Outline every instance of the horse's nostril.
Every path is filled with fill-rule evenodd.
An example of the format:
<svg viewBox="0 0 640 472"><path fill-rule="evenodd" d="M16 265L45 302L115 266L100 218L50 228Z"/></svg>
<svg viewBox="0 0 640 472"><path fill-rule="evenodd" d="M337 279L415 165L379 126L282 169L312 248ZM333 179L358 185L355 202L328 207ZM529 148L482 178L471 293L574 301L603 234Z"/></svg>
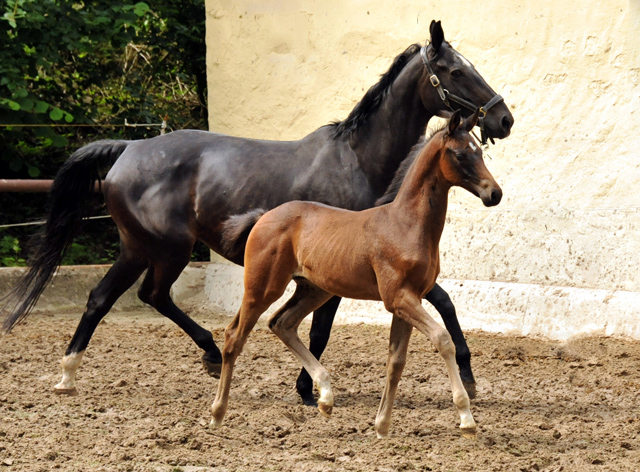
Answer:
<svg viewBox="0 0 640 472"><path fill-rule="evenodd" d="M501 122L504 129L508 131L511 128L512 124L511 120L506 116L504 118L503 116L502 122Z"/></svg>
<svg viewBox="0 0 640 472"><path fill-rule="evenodd" d="M494 189L491 194L491 200L494 205L496 205L500 202L502 197L502 193L501 190Z"/></svg>

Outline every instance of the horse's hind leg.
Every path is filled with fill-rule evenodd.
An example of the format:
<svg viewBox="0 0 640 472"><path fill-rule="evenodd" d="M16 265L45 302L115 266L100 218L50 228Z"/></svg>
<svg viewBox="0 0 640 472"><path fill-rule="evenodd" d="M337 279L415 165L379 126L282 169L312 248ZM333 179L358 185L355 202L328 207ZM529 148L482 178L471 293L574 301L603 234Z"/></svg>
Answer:
<svg viewBox="0 0 640 472"><path fill-rule="evenodd" d="M85 311L61 362L62 368L62 380L54 388L55 393L72 395L76 394L75 380L76 372L86 348L97 326L120 296L137 280L146 267L146 261L124 250L120 256L97 286L91 291Z"/></svg>
<svg viewBox="0 0 640 472"><path fill-rule="evenodd" d="M406 361L406 355L413 327L406 321L394 316L392 322L390 333L389 348L389 355L387 365L387 379L378 412L376 416L375 425L376 433L379 439L387 437L389 430L392 410L397 391L397 387L401 377Z"/></svg>
<svg viewBox="0 0 640 472"><path fill-rule="evenodd" d="M168 257L160 261L152 261L138 293L140 299L154 308L160 313L178 325L205 353L202 359L204 364L210 375L218 377L222 360L220 352L213 339L211 332L202 327L176 306L170 295L170 288L188 263L190 256L190 249L183 251L173 248L169 251L162 251L163 254L173 253L171 258ZM182 253L182 257L178 254Z"/></svg>
<svg viewBox="0 0 640 472"><path fill-rule="evenodd" d="M456 361L458 365L461 379L470 399L476 398L476 382L470 365L471 355L457 318L455 307L446 291L436 284L432 290L424 296L425 298L440 314L447 330L450 334L456 349Z"/></svg>
<svg viewBox="0 0 640 472"><path fill-rule="evenodd" d="M312 353L306 347L299 338L297 330L302 320L312 311L322 305L331 298L331 294L304 280L297 280L297 288L291 299L270 318L269 327L300 360L304 368L310 375L319 391L318 407L321 413L327 417L331 414L333 406L333 395L331 388L329 374Z"/></svg>
<svg viewBox="0 0 640 472"><path fill-rule="evenodd" d="M248 336L258 320L261 314L269 307L270 303L266 302L258 303L248 303L245 295L240 309L236 315L225 330L225 341L222 353L222 366L218 388L214 402L211 407L212 411L212 415L211 426L218 427L221 425L227 410L231 383L235 361L240 354L246 342Z"/></svg>
<svg viewBox="0 0 640 472"><path fill-rule="evenodd" d="M322 306L314 311L309 336L310 340L309 345L309 351L319 360L327 345L335 316L337 310L341 300L340 297L334 296ZM304 404L310 406L317 406L313 391L313 382L307 371L303 367L296 383L296 389Z"/></svg>

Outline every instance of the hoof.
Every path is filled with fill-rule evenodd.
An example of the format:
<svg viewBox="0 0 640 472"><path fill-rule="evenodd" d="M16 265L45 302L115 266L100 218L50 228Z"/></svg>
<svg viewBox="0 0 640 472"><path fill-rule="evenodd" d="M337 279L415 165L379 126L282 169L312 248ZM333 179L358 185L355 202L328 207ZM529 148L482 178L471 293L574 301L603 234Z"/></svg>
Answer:
<svg viewBox="0 0 640 472"><path fill-rule="evenodd" d="M221 427L222 425L222 420L218 421L214 419L212 419L209 425L210 428L212 429L216 429Z"/></svg>
<svg viewBox="0 0 640 472"><path fill-rule="evenodd" d="M333 409L333 406L329 406L325 404L319 402L318 407L318 408L321 414L326 417L330 417Z"/></svg>
<svg viewBox="0 0 640 472"><path fill-rule="evenodd" d="M376 435L378 439L383 440L388 438L389 434L388 432L384 433L377 431L376 430Z"/></svg>
<svg viewBox="0 0 640 472"><path fill-rule="evenodd" d="M474 428L460 428L462 435L465 439L473 440L477 440L477 436L476 429Z"/></svg>
<svg viewBox="0 0 640 472"><path fill-rule="evenodd" d="M58 395L61 395L74 396L78 395L77 389L75 387L71 388L65 388L57 387L57 386L53 388L54 393Z"/></svg>
<svg viewBox="0 0 640 472"><path fill-rule="evenodd" d="M309 396L311 397L303 396L301 394L301 399L303 403L305 406L318 407L318 403L313 395Z"/></svg>
<svg viewBox="0 0 640 472"><path fill-rule="evenodd" d="M206 360L203 356L202 360L203 366L206 372L211 376L217 379L219 379L220 378L221 370L222 365L218 363L214 363L210 361Z"/></svg>
<svg viewBox="0 0 640 472"><path fill-rule="evenodd" d="M475 399L477 394L476 389L476 383L474 382L465 381L463 380L462 382L464 387L467 392L468 396L470 400Z"/></svg>

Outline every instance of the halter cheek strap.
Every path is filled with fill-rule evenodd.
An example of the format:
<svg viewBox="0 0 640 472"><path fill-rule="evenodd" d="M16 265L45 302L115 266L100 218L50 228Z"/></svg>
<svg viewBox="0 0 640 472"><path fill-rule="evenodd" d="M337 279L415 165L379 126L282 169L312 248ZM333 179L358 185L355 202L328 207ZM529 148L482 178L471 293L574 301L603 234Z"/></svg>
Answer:
<svg viewBox="0 0 640 472"><path fill-rule="evenodd" d="M485 132L484 119L489 110L495 105L504 101L503 97L497 94L484 105L479 107L467 100L451 93L443 87L430 64L427 55L427 44L421 48L420 53L422 61L426 68L429 75L429 80L431 84L436 90L440 98L449 109L454 110L450 102L455 103L473 112L479 111L478 125L481 131L482 145L487 144L487 137ZM489 138L493 144L493 139Z"/></svg>

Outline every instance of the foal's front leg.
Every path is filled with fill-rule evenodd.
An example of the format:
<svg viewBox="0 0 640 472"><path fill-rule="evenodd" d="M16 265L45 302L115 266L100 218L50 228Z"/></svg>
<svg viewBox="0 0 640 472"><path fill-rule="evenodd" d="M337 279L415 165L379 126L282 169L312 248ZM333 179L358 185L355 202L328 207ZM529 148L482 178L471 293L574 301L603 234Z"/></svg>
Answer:
<svg viewBox="0 0 640 472"><path fill-rule="evenodd" d="M392 309L394 314L407 322L424 334L428 336L443 358L445 362L452 387L453 401L460 415L461 422L460 427L463 436L467 438L476 438L476 424L471 413L469 397L462 383L455 358L455 347L449 333L439 325L435 321L423 308L419 296L407 290L402 290L391 297L392 303L385 302L385 306Z"/></svg>
<svg viewBox="0 0 640 472"><path fill-rule="evenodd" d="M406 361L406 355L413 327L403 319L393 316L390 333L389 348L389 355L387 365L387 380L375 422L375 430L379 439L386 438L388 435L392 410L397 391L397 387L401 377Z"/></svg>
<svg viewBox="0 0 640 472"><path fill-rule="evenodd" d="M432 290L426 294L424 298L438 311L441 316L447 330L451 336L456 349L456 359L460 372L461 379L470 399L476 398L476 382L470 364L471 358L471 354L458 321L455 307L446 291L436 283Z"/></svg>

